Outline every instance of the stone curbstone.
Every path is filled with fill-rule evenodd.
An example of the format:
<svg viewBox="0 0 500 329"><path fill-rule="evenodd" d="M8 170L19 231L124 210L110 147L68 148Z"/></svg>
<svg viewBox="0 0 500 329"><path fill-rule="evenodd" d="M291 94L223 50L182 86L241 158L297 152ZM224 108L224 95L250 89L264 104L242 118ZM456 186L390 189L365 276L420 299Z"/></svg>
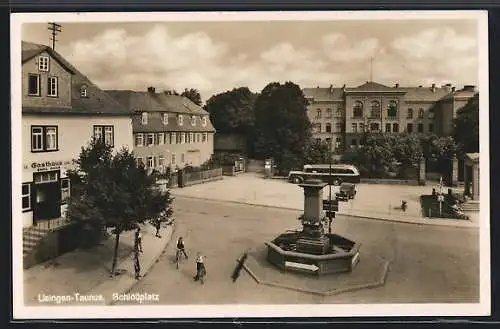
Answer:
<svg viewBox="0 0 500 329"><path fill-rule="evenodd" d="M174 236L176 226L174 225L176 224L172 224L168 226L171 228L170 231L169 235L166 239L166 241L164 245L161 249L152 260L151 264L143 273L141 278L145 278L155 265L158 261L165 253L167 248L170 244L173 234ZM134 282L126 288L122 289L121 293L123 294L127 294L128 293L132 290L134 286L140 282L140 280L134 280ZM117 304L113 301L111 301L106 305L113 305Z"/></svg>
<svg viewBox="0 0 500 329"><path fill-rule="evenodd" d="M447 227L462 228L478 228L478 225L473 224L469 221L461 220L460 219L461 223L453 222L448 223L430 222L434 219L430 219L423 221L419 219L410 219L408 220L374 216L372 217L365 215L354 214L350 214L338 212L338 215L354 218L371 219L375 220L399 223L407 224L420 225L426 225ZM176 195L176 197L209 201L216 202L225 202L234 204L238 204L251 206L286 210L295 211L303 211L303 208L294 208L252 203L248 203L240 201L228 200L222 200L199 197L183 195Z"/></svg>

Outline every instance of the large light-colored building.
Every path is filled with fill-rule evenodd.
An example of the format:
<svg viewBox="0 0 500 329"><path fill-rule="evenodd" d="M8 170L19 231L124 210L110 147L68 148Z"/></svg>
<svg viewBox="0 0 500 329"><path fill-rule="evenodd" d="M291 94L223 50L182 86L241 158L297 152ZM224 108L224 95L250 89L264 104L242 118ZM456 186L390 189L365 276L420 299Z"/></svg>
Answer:
<svg viewBox="0 0 500 329"><path fill-rule="evenodd" d="M469 85L459 90L449 84L439 87L434 84L430 86L403 87L398 84L391 87L374 82L367 82L351 89L345 86L324 88L306 88L302 91L309 102L308 109L308 115L313 126L313 137L330 143L337 153L341 153L347 148L359 145L364 132L381 133L434 133L440 136L446 136L452 134L453 120L456 116L457 110L464 106L477 92L475 86Z"/></svg>
<svg viewBox="0 0 500 329"><path fill-rule="evenodd" d="M172 169L182 168L187 165L198 166L210 159L214 149L214 136L215 130L209 118L208 112L185 97L174 94L168 91L156 92L155 88L149 87L147 91L141 92L137 91L115 90L106 91L109 95L125 106L133 116L134 153L139 163L144 163L147 168L154 169L163 172L168 166Z"/></svg>
<svg viewBox="0 0 500 329"><path fill-rule="evenodd" d="M112 145L117 149L125 146L131 149L133 140L131 119L127 110L101 90L60 55L49 47L32 43L22 42L22 134L21 141L14 141L14 145L20 143L22 150L23 167L22 174L22 200L23 226L28 227L45 220L63 217L66 209L65 201L70 194L70 182L66 175L66 170L74 167L73 160L77 159L83 146L90 142L94 137Z"/></svg>

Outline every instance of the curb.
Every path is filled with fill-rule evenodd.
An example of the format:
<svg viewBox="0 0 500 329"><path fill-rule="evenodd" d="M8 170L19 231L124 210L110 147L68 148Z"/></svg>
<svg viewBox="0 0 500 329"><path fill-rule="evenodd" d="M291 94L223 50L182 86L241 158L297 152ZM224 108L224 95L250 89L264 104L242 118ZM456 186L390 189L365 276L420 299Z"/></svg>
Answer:
<svg viewBox="0 0 500 329"><path fill-rule="evenodd" d="M171 229L170 236L161 250L152 260L152 262L150 266L143 272L142 277L143 278L145 278L159 260L159 258L163 256L165 253L168 246L169 246L176 228L175 224L170 225ZM138 284L141 280L135 280L130 286L122 290L121 294L126 294L130 292L133 288L134 286ZM106 303L106 305L114 305L117 303L113 301L108 302L110 303Z"/></svg>
<svg viewBox="0 0 500 329"><path fill-rule="evenodd" d="M245 264L243 266L246 272L254 279L257 284L293 291L326 297L331 296L338 295L343 293L352 292L365 289L371 289L380 287L385 285L389 270L390 261L386 260L381 257L377 256L384 261L384 265L382 271L381 277L375 282L348 287L324 291L319 291L311 289L307 289L299 288L278 283L270 282L264 280L260 280L256 274ZM239 259L236 260L239 262Z"/></svg>
<svg viewBox="0 0 500 329"><path fill-rule="evenodd" d="M446 227L463 228L473 228L478 229L479 225L467 224L472 223L464 220L460 220L463 224L456 223L456 222L445 223L433 222L429 222L434 219L426 219L426 221L416 220L410 220L396 219L381 217L370 217L366 215L347 214L339 212L338 215L354 218L369 219L390 222L407 224L420 225L426 225ZM271 205L260 204L250 203L246 203L241 201L227 200L222 200L199 197L180 195L176 195L176 197L216 202L221 202L244 205L258 207L277 209L287 210L294 211L303 211L302 207L301 209L297 208L283 207Z"/></svg>

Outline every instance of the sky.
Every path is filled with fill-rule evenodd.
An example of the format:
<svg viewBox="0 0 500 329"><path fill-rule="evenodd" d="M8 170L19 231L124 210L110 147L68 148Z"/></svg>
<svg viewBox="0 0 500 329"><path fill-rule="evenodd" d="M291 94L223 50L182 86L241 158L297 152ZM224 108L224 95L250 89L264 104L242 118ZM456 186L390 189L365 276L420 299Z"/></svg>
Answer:
<svg viewBox="0 0 500 329"><path fill-rule="evenodd" d="M148 86L154 86L157 90L193 88L199 89L203 102L215 94L245 86L258 93L270 82L292 81L301 87L356 86L370 80L391 86L398 82L401 86L412 86L450 83L458 87L469 84L478 85L478 21L470 19L414 19L406 20L248 21L190 22L61 23L62 30L57 37L56 50L102 89L146 90ZM51 45L50 34L46 23L24 23L22 29L22 40Z"/></svg>

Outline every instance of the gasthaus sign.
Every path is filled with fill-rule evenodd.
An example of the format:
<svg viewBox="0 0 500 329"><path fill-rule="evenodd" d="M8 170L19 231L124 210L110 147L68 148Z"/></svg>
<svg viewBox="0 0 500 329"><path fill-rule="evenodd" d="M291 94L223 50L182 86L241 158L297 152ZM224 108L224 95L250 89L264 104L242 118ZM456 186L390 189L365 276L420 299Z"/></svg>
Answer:
<svg viewBox="0 0 500 329"><path fill-rule="evenodd" d="M30 169L37 172L50 171L54 170L58 170L62 167L71 165L75 162L72 160L66 160L64 161L52 161L38 162L34 162L27 164L24 165L24 169L28 170Z"/></svg>

